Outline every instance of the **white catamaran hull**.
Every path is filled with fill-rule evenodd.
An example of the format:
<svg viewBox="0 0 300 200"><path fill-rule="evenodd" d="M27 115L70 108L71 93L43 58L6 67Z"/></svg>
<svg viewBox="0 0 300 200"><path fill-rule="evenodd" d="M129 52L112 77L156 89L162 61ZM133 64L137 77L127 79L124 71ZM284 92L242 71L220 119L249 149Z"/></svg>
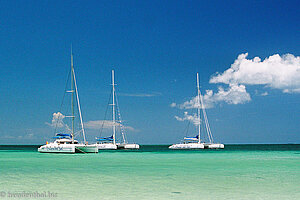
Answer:
<svg viewBox="0 0 300 200"><path fill-rule="evenodd" d="M69 144L57 145L59 144L48 144L44 145L38 148L38 152L45 153L75 153L75 145Z"/></svg>
<svg viewBox="0 0 300 200"><path fill-rule="evenodd" d="M214 143L210 144L206 144L205 142L204 146L205 148L212 149L224 149L224 144Z"/></svg>
<svg viewBox="0 0 300 200"><path fill-rule="evenodd" d="M200 143L189 143L185 144L174 144L170 146L169 145L169 149L204 149L204 145Z"/></svg>
<svg viewBox="0 0 300 200"><path fill-rule="evenodd" d="M39 148L38 147L38 152L45 153L98 153L98 148L94 145L75 144L59 144L51 143L53 144L48 144L44 145Z"/></svg>
<svg viewBox="0 0 300 200"><path fill-rule="evenodd" d="M119 144L118 147L118 149L138 149L141 147L137 144Z"/></svg>
<svg viewBox="0 0 300 200"><path fill-rule="evenodd" d="M116 150L117 149L117 145L110 143L105 143L101 144L96 144L97 148L100 150Z"/></svg>
<svg viewBox="0 0 300 200"><path fill-rule="evenodd" d="M75 150L76 152L81 153L98 153L98 147L95 145L90 145L78 144L80 145L76 145Z"/></svg>

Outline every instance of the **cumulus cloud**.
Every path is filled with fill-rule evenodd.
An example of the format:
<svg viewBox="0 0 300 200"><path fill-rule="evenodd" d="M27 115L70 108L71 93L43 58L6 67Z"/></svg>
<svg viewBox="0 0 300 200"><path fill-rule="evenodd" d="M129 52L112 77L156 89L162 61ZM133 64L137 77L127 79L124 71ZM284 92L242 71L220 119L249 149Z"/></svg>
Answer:
<svg viewBox="0 0 300 200"><path fill-rule="evenodd" d="M59 112L55 113L53 113L53 115L51 123L46 122L46 124L53 128L61 128L66 130L67 131L71 131L71 130L67 124L65 124L63 120L66 116Z"/></svg>
<svg viewBox="0 0 300 200"><path fill-rule="evenodd" d="M194 97L189 100L184 102L185 103L179 104L177 105L176 103L172 103L171 106L172 107L177 107L181 109L190 109L197 108L199 107L198 100L198 96Z"/></svg>
<svg viewBox="0 0 300 200"><path fill-rule="evenodd" d="M170 104L170 107L176 107L177 105L177 104L173 102L173 103Z"/></svg>
<svg viewBox="0 0 300 200"><path fill-rule="evenodd" d="M89 129L98 130L102 128L105 129L111 129L113 126L113 121L109 120L98 120L94 121L89 121L84 123L85 128ZM137 131L137 130L130 126L123 126L126 130L133 131ZM120 123L116 122L115 121L116 126L120 126Z"/></svg>
<svg viewBox="0 0 300 200"><path fill-rule="evenodd" d="M217 104L224 102L228 104L243 104L252 100L246 89L246 85L259 85L273 89L278 89L285 93L300 93L300 57L290 54L286 54L281 56L277 54L268 57L263 60L259 57L255 57L252 59L247 59L248 53L244 54L240 54L231 66L231 67L222 73L217 73L210 78L210 83L218 84L219 83L225 84L228 86L219 86L217 92L210 90L206 90L203 99L205 108L209 108L213 107ZM196 96L181 104L172 103L170 107L177 107L181 109L190 109L198 107L198 97ZM262 96L268 96L268 91L260 94Z"/></svg>
<svg viewBox="0 0 300 200"><path fill-rule="evenodd" d="M196 114L190 115L189 116L188 112L184 112L184 116L182 118L177 116L174 117L179 121L188 121L192 122L195 126L199 125L200 121L200 119Z"/></svg>
<svg viewBox="0 0 300 200"><path fill-rule="evenodd" d="M223 87L219 87L217 93L215 93L211 90L206 90L206 94L204 96L204 105L208 108L213 107L215 103L216 104L223 102L225 102L228 104L243 104L250 101L251 99L250 94L246 91L246 87L244 85L230 84L228 89L226 91Z"/></svg>
<svg viewBox="0 0 300 200"><path fill-rule="evenodd" d="M266 58L262 62L261 58L257 57L251 59L247 59L248 53L240 54L231 67L222 73L217 73L210 79L210 83L240 84L247 85L263 85L273 89L279 89L286 93L300 93L300 58L298 55L297 57L291 54L286 54L281 56L277 54L271 56Z"/></svg>
<svg viewBox="0 0 300 200"><path fill-rule="evenodd" d="M219 87L217 92L215 93L211 90L206 90L206 94L203 97L203 102L204 102L202 106L206 108L211 108L220 103L225 102L229 104L242 104L247 102L251 100L250 94L246 92L246 87L243 85L230 84L228 89L224 89L223 87ZM176 103L172 103L171 106L174 107L176 106L181 109L191 109L198 108L199 106L198 95L181 104L177 105Z"/></svg>

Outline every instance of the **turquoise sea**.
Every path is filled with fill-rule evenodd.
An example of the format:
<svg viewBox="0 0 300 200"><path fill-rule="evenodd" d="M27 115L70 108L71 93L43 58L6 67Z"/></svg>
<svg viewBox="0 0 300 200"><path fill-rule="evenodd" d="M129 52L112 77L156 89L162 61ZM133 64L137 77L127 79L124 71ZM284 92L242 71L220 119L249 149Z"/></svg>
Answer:
<svg viewBox="0 0 300 200"><path fill-rule="evenodd" d="M60 154L43 154L37 152L37 146L2 146L0 148L0 199L98 199L105 200L111 199L115 200L122 199L183 199L192 200L229 199L246 200L250 199L275 200L293 200L300 199L300 145L226 145L224 150L168 150L167 145L143 145L139 151L102 151L97 154L76 154L72 155Z"/></svg>

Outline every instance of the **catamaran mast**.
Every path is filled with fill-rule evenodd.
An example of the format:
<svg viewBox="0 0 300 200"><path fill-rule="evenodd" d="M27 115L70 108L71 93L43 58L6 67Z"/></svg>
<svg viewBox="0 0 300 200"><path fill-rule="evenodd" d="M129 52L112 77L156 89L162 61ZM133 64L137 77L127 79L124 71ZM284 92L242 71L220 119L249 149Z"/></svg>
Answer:
<svg viewBox="0 0 300 200"><path fill-rule="evenodd" d="M119 123L120 127L120 129L123 141L123 144L126 144L127 143L125 133L124 126L122 124L122 120L120 111L117 97L116 93L115 91L115 95L116 105L118 117L117 119Z"/></svg>
<svg viewBox="0 0 300 200"><path fill-rule="evenodd" d="M206 129L208 136L209 142L210 144L213 143L213 139L212 134L211 132L209 123L207 117L205 109L205 104L204 106L203 99L201 93L201 92L199 89L200 93L200 100L202 108L203 116L205 124Z"/></svg>
<svg viewBox="0 0 300 200"><path fill-rule="evenodd" d="M73 61L72 46L71 49L71 92L71 99L72 119L72 134L71 132L72 138L72 143L74 143L74 128L75 124L74 122L75 118L74 105L74 93L76 93L76 97L79 114L79 115L81 126L84 142L85 144L86 142L85 132L84 130L82 117L80 104L79 100L79 96L78 93L76 80L74 67L73 65Z"/></svg>
<svg viewBox="0 0 300 200"><path fill-rule="evenodd" d="M112 90L113 88L112 95L112 113L113 117L112 115L113 119L113 143L116 144L116 138L115 140L116 131L115 116L115 90L114 75L114 70L112 70Z"/></svg>
<svg viewBox="0 0 300 200"><path fill-rule="evenodd" d="M73 61L72 46L71 48L71 92L70 90L71 94L71 101L72 117L71 115L72 119L72 133L71 131L72 139L72 143L74 143L74 117L75 119L74 110L74 88L73 83L74 79L73 81L74 76L73 75L74 69L73 65Z"/></svg>
<svg viewBox="0 0 300 200"><path fill-rule="evenodd" d="M78 91L77 86L75 74L74 67L73 69L73 73L74 83L76 95L77 103L79 114L80 121L83 137L85 145L86 143L85 131L84 130L82 117L80 104Z"/></svg>
<svg viewBox="0 0 300 200"><path fill-rule="evenodd" d="M197 85L198 99L197 97L198 103L198 109L197 107L198 113L198 120L199 118L198 127L198 141L199 145L201 143L200 134L201 130L200 128L201 124L200 113L200 105L201 107L200 102L200 93L199 80L199 76L197 72Z"/></svg>
<svg viewBox="0 0 300 200"><path fill-rule="evenodd" d="M199 85L199 81L198 72L197 75L197 80L198 96L198 109L199 125L199 143L201 142L200 139L200 126L201 122L200 115L200 109L202 109L203 117L203 119L205 123L206 130L208 135L209 143L212 143L213 141L213 139L209 124L207 117L203 100L200 89Z"/></svg>

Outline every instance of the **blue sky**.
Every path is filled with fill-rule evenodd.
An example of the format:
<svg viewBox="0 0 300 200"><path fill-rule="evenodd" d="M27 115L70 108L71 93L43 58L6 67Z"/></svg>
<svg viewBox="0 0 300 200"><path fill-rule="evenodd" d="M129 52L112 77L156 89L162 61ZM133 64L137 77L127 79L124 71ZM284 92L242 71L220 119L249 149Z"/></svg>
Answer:
<svg viewBox="0 0 300 200"><path fill-rule="evenodd" d="M53 136L54 130L46 123L51 123L52 114L59 111L70 63L70 45L73 44L75 67L81 104L85 123L103 119L110 92L111 70L115 68L119 104L125 124L134 130L128 130L128 138L142 144L170 144L181 140L188 122L176 120L175 116L183 118L185 112L193 114L193 109L186 109L179 106L196 95L195 80L199 71L202 92L205 96L207 90L212 90L212 96L207 96L207 101L214 103L207 111L213 134L216 140L225 143L300 143L300 102L299 83L297 82L299 75L300 34L299 29L300 25L299 2L293 1L132 1L0 1L0 7L0 133L0 144L41 144ZM249 54L244 58L237 76L233 74L222 75L244 52ZM236 91L233 102L230 96L218 96L219 86L229 93L233 83L240 89L245 85L245 91ZM261 59L259 66L265 67L262 78L250 69L256 66L254 56ZM98 130L86 128L90 141L96 136ZM278 67L279 71L274 69L277 63L288 63ZM218 71L221 77L212 82ZM271 60L278 53L277 61ZM292 57L284 57L290 53ZM243 73L251 75L244 77ZM172 102L177 106L171 107Z"/></svg>

